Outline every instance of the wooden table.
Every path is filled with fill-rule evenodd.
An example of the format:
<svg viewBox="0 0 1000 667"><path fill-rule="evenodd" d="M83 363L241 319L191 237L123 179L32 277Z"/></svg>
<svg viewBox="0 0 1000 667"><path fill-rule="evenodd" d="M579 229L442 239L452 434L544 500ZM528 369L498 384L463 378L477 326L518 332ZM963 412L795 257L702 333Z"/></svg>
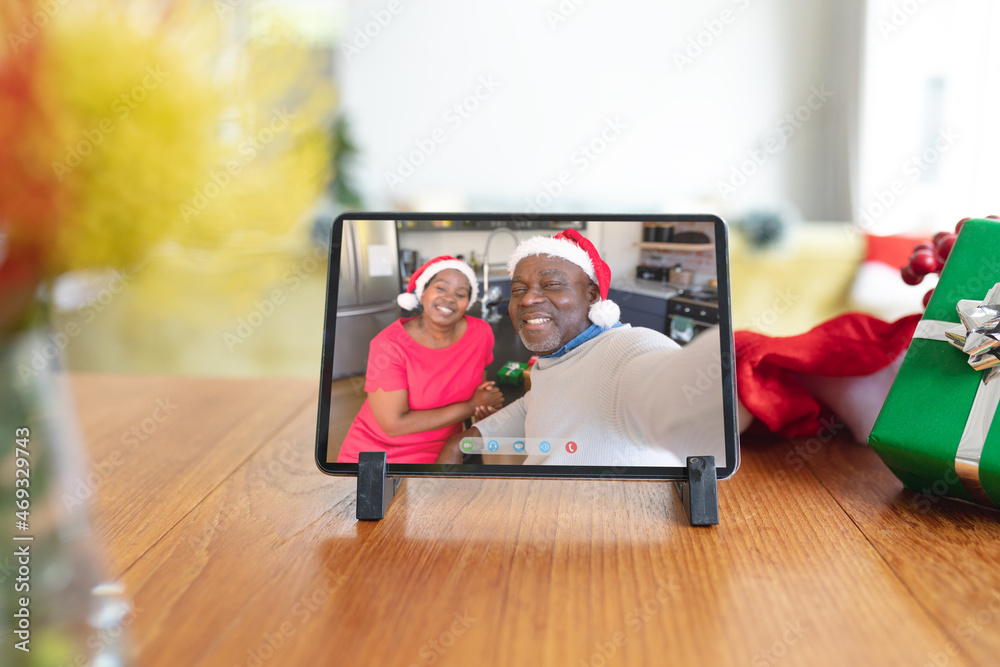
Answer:
<svg viewBox="0 0 1000 667"><path fill-rule="evenodd" d="M720 526L690 528L672 484L641 482L409 479L382 523L355 521L355 479L321 475L312 461L317 382L279 379L220 379L96 376L74 378L81 427L96 469L104 470L92 510L97 539L105 546L110 574L123 582L135 605L131 634L142 665L402 665L810 665L996 665L1000 647L1000 513L907 492L870 451L838 436L826 442L745 439L741 471L720 486ZM361 401L355 383L337 385L340 419L350 419Z"/></svg>

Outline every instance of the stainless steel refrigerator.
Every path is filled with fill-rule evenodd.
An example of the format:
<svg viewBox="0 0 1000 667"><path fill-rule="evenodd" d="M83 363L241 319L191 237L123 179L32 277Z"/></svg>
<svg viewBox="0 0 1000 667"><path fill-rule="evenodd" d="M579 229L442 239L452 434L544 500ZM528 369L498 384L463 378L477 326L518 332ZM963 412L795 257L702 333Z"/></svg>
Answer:
<svg viewBox="0 0 1000 667"><path fill-rule="evenodd" d="M392 220L345 220L343 227L333 367L334 379L365 372L371 339L402 315L396 299L401 289L396 223Z"/></svg>

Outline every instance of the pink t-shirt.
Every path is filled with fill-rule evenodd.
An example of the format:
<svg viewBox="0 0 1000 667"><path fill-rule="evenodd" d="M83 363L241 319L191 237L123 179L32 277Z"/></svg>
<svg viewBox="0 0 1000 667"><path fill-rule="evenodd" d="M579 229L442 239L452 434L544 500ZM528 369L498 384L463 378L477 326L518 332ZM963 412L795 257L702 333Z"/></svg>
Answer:
<svg viewBox="0 0 1000 667"><path fill-rule="evenodd" d="M461 339L447 347L439 349L428 348L416 342L402 326L410 318L397 320L371 340L364 391L371 393L379 389L386 391L408 389L408 405L411 410L433 409L470 399L483 380L484 369L493 359L494 336L491 327L480 319L466 316L467 328ZM339 463L355 463L361 451L388 451L387 461L391 463L429 464L434 462L448 438L462 430L462 424L458 423L428 432L393 437L386 434L376 419L367 399L349 429L337 458Z"/></svg>

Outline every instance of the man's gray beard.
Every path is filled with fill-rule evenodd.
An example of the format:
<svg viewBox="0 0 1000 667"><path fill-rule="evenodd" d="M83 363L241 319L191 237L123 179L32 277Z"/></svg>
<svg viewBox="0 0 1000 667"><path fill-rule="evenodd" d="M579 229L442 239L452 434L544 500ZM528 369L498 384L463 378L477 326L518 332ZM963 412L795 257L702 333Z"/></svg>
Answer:
<svg viewBox="0 0 1000 667"><path fill-rule="evenodd" d="M548 351L554 351L560 347L560 340L558 332L553 332L543 339L537 339L530 343L521 330L517 331L524 345L529 351L536 353L540 353Z"/></svg>

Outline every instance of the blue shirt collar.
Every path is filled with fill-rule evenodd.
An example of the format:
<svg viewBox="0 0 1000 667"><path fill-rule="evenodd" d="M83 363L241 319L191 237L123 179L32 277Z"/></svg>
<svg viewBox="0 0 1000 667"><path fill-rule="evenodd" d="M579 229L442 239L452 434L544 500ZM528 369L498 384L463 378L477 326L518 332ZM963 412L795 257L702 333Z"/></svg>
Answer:
<svg viewBox="0 0 1000 667"><path fill-rule="evenodd" d="M573 349L594 338L606 330L622 326L622 322L618 322L611 327L605 328L595 324L592 324L580 334L565 344L553 353L546 355L540 355L539 358L544 359L549 359L561 357Z"/></svg>

